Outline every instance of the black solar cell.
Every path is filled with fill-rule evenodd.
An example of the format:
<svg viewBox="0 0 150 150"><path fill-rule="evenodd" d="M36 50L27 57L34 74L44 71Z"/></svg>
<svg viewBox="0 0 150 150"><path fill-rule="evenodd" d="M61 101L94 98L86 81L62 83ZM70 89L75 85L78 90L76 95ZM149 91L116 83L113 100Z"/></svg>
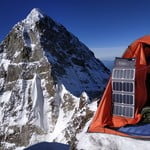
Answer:
<svg viewBox="0 0 150 150"><path fill-rule="evenodd" d="M129 94L123 94L117 93L113 93L112 99L114 103L127 104L135 105L134 104L134 96Z"/></svg>
<svg viewBox="0 0 150 150"><path fill-rule="evenodd" d="M114 115L121 116L130 117L128 118L133 118L134 116L134 107L119 105L114 105L113 114Z"/></svg>
<svg viewBox="0 0 150 150"><path fill-rule="evenodd" d="M127 81L129 82L125 81L113 81L112 88L114 91L127 92L132 92L130 93L134 92L134 82L131 82Z"/></svg>
<svg viewBox="0 0 150 150"><path fill-rule="evenodd" d="M133 80L135 75L135 69L134 68L132 69L122 69L124 68L120 69L121 68L117 69L114 68L112 74L112 79L116 79L127 80Z"/></svg>

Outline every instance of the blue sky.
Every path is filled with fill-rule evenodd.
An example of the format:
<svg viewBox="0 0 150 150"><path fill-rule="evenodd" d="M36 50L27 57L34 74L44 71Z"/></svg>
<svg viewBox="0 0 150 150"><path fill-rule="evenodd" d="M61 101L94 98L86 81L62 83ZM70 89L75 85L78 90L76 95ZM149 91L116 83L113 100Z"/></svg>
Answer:
<svg viewBox="0 0 150 150"><path fill-rule="evenodd" d="M2 41L6 35L14 25L19 21L25 18L32 8L39 8L45 13L52 18L58 22L62 24L71 32L75 35L84 43L95 53L96 57L103 59L110 58L116 56L121 56L122 53L129 44L138 38L145 35L150 34L150 0L44 0L8 0L1 0L0 9L0 41Z"/></svg>

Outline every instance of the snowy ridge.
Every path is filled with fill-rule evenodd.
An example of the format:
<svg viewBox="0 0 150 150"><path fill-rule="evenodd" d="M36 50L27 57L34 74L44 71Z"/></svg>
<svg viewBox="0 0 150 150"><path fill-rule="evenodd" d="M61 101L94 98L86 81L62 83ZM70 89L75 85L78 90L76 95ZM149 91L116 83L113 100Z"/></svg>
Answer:
<svg viewBox="0 0 150 150"><path fill-rule="evenodd" d="M59 111L59 115L57 116L59 116L57 120L57 122L55 126L54 130L51 136L50 137L50 138L53 142L53 139L55 139L59 137L59 141L61 139L62 141L62 139L64 140L66 139L63 139L63 135L64 136L62 131L64 130L69 122L72 118L75 111L75 109L79 107L79 98L77 98L72 95L71 96L75 98L73 98L73 102L71 103L75 103L75 107L72 110L68 111L63 111L65 110L61 108L63 108L64 100L63 98L66 93L66 97L69 93L69 95L71 94L65 89L64 85L59 85L58 88L59 86L59 91L57 92L59 95L59 99L62 100ZM60 136L61 132L62 134L60 138ZM65 141L65 142L66 143L68 141Z"/></svg>

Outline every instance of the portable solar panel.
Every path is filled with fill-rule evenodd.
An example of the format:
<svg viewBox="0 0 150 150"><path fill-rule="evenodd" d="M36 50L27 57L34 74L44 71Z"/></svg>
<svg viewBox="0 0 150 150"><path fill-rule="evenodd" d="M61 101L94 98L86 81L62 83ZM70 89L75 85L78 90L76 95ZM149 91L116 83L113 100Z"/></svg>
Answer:
<svg viewBox="0 0 150 150"><path fill-rule="evenodd" d="M115 60L115 64L112 73L112 93L113 111L113 115L122 116L132 118L134 117L135 98L135 62L136 64L135 59L128 59L120 58L116 58Z"/></svg>

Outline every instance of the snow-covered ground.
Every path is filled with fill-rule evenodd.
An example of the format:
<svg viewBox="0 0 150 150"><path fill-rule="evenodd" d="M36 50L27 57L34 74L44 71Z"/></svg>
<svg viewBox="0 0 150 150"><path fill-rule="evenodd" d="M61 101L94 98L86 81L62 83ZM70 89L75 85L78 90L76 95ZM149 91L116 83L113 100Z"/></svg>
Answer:
<svg viewBox="0 0 150 150"><path fill-rule="evenodd" d="M79 141L78 146L77 144L77 149L82 150L80 149L87 150L149 150L150 148L150 141L147 141L134 139L123 137L121 137L113 135L98 133L84 133L80 135L78 139Z"/></svg>
<svg viewBox="0 0 150 150"><path fill-rule="evenodd" d="M82 132L77 135L78 142L77 147L78 150L150 150L150 140L146 140L134 139L126 137L118 136L109 134L101 133L88 133L87 131L90 124L92 120L92 118L85 126L85 127ZM95 105L96 107L96 102Z"/></svg>

